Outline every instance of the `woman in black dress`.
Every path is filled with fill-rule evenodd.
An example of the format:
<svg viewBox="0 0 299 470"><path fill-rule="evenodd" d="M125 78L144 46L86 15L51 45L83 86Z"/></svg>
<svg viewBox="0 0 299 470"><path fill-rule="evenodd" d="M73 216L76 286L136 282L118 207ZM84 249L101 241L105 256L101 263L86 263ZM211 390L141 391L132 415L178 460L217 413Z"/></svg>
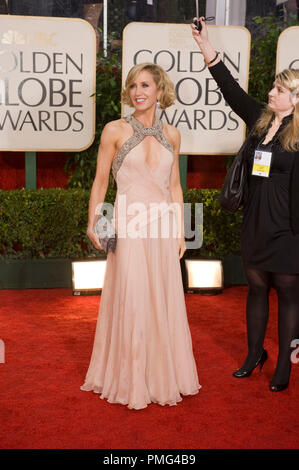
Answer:
<svg viewBox="0 0 299 470"><path fill-rule="evenodd" d="M246 311L248 347L248 354L241 368L232 374L237 378L248 377L259 364L260 370L267 358L267 352L263 346L268 321L270 288L274 287L278 296L279 353L275 372L270 385L270 391L277 392L288 387L291 368L291 343L299 335L299 70L287 69L276 76L273 88L269 93L269 102L266 108L246 93L232 76L208 40L207 28L201 17L202 30L200 34L192 24L192 34L200 49L212 75L229 105L245 122L251 131L247 139L246 150L249 180L249 196L243 207L242 242L242 254L243 264L248 284L248 293ZM269 173L257 174L254 167L254 156L256 150L269 153L271 159Z"/></svg>

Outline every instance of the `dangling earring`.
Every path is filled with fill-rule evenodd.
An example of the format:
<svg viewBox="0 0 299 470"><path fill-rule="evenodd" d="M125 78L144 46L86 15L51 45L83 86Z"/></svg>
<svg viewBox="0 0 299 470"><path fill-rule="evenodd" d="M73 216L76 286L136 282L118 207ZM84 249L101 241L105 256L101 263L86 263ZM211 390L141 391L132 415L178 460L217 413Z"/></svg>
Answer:
<svg viewBox="0 0 299 470"><path fill-rule="evenodd" d="M291 100L294 107L295 109L295 107L298 102L298 89L294 89L296 90L291 91Z"/></svg>
<svg viewBox="0 0 299 470"><path fill-rule="evenodd" d="M160 108L160 102L158 99L156 105L156 110L159 110Z"/></svg>

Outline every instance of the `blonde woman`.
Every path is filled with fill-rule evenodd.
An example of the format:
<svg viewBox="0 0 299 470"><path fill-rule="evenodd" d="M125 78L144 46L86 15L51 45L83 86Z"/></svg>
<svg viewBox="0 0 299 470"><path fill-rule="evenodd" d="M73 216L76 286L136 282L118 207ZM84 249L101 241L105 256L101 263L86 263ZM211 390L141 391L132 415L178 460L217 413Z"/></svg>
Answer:
<svg viewBox="0 0 299 470"><path fill-rule="evenodd" d="M182 400L181 395L195 395L200 388L187 318L180 266L180 259L185 251L183 215L183 198L179 172L179 160L180 135L177 129L160 121L156 116L156 108L158 100L162 109L171 105L176 98L173 84L161 67L150 63L137 65L130 70L122 95L123 102L136 109L126 118L108 123L103 131L99 148L96 173L90 197L88 235L96 248L101 249L100 241L94 230L97 219L98 208L104 201L111 167L118 187L114 209L114 224L118 237L115 251L108 251L106 271L91 361L82 390L93 391L112 403L119 403L134 409L143 409L151 402L173 405ZM150 204L161 204L162 209L159 213L150 211ZM163 222L169 221L169 233L162 233ZM134 218L138 215L139 228L134 225ZM125 231L121 234L119 228L125 224Z"/></svg>
<svg viewBox="0 0 299 470"><path fill-rule="evenodd" d="M282 391L288 387L291 368L291 344L299 332L299 103L299 70L287 69L277 75L269 95L268 107L264 108L259 102L247 95L234 79L209 41L205 22L200 18L202 29L200 34L192 24L192 34L200 49L212 75L220 88L224 98L235 112L242 118L253 132L247 140L247 160L249 180L249 196L244 206L242 233L242 255L244 268L248 283L248 292L246 314L247 324L248 354L241 368L232 374L237 378L248 377L258 365L261 369L268 356L263 346L268 319L268 297L270 288L274 287L277 291L278 301L279 352L275 371L270 384L270 391L275 392Z"/></svg>

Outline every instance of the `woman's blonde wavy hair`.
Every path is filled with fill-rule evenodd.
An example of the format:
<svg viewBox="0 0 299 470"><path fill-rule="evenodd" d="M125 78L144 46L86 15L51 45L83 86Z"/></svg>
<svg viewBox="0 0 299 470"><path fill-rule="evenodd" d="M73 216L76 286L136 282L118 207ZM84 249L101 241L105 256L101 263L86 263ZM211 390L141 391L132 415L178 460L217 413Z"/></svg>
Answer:
<svg viewBox="0 0 299 470"><path fill-rule="evenodd" d="M280 134L279 139L281 144L284 149L291 152L299 150L299 103L294 104L294 110L293 117ZM293 97L299 98L299 69L285 69L276 75L275 80L281 84L282 86L290 91ZM275 114L268 108L266 108L257 122L254 133L260 136L266 131Z"/></svg>
<svg viewBox="0 0 299 470"><path fill-rule="evenodd" d="M143 63L134 66L130 70L126 79L125 85L122 91L121 97L123 103L133 107L129 94L130 87L140 72L144 71L148 71L152 75L155 82L159 91L161 91L161 95L159 100L161 109L165 109L173 104L176 98L176 94L175 90L174 85L163 68L156 64L152 63Z"/></svg>

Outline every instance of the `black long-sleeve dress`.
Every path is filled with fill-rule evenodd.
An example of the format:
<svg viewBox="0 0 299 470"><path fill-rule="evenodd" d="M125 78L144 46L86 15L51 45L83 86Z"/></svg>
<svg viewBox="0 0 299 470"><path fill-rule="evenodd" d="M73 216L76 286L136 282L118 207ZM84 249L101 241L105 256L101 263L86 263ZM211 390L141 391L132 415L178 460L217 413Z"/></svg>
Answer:
<svg viewBox="0 0 299 470"><path fill-rule="evenodd" d="M286 152L279 143L279 134L292 117L292 115L284 118L280 127L270 142L266 145L262 144L266 134L260 137L253 135L249 137L247 156L249 183L249 197L243 209L243 218L241 242L242 250L242 258L245 266L272 272L288 274L299 273L299 235L292 225L292 221L298 217L297 211L294 206L297 202L299 187L294 179L298 172L299 152ZM242 118L250 129L254 126L263 109L263 105L251 97L240 87L221 60L219 63L209 69L213 77L220 88L225 99L236 114ZM252 175L254 151L258 147L263 150L272 151L272 158L269 177L264 177Z"/></svg>

